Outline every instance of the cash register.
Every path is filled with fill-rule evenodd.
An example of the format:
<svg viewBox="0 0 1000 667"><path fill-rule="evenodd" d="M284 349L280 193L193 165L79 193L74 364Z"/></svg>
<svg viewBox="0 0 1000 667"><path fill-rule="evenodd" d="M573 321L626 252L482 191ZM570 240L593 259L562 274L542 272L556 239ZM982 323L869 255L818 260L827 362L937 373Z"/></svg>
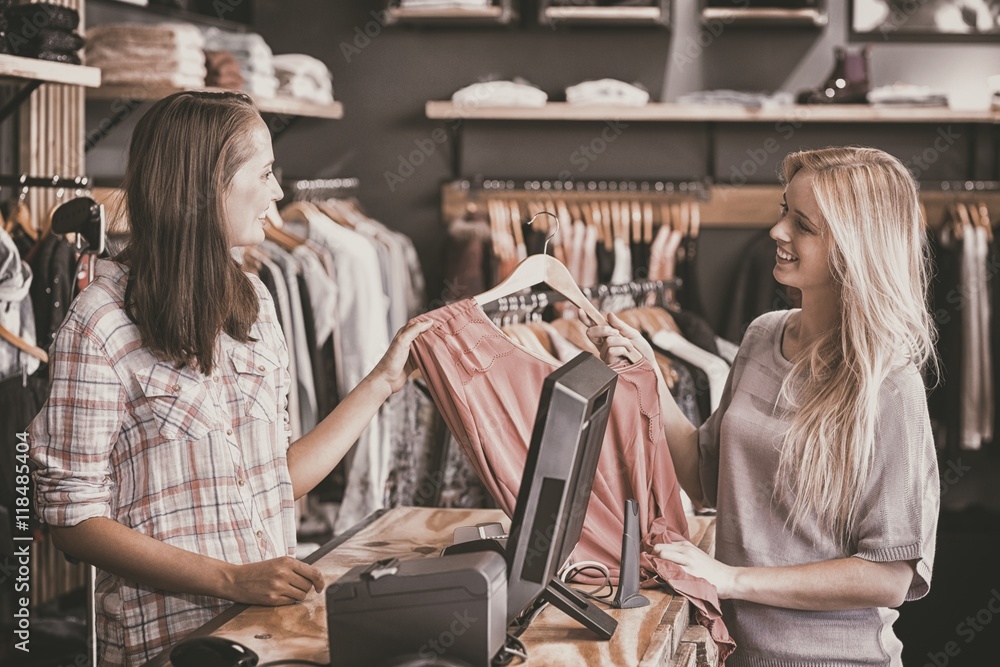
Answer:
<svg viewBox="0 0 1000 667"><path fill-rule="evenodd" d="M489 665L506 643L508 626L542 599L571 616L601 640L611 639L618 622L557 579L556 573L567 561L580 538L616 386L617 374L592 354L583 353L550 374L544 383L509 535L490 534L482 527L469 527L475 538L447 548L443 556L401 561L393 559L355 567L327 589L327 611L331 666L377 665L400 654L461 660L472 666Z"/></svg>

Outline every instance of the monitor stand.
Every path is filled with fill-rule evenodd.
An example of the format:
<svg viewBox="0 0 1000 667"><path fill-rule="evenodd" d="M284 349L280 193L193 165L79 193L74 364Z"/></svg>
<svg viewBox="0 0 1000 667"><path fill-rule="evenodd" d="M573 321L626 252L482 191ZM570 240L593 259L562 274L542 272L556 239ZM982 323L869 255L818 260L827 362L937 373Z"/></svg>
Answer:
<svg viewBox="0 0 1000 667"><path fill-rule="evenodd" d="M540 597L562 611L598 636L602 640L610 640L618 626L618 621L586 599L577 594L574 590L558 579L552 579Z"/></svg>
<svg viewBox="0 0 1000 667"><path fill-rule="evenodd" d="M610 640L618 625L618 621L558 579L552 579L539 597L556 607L594 633L602 640ZM506 538L486 538L472 540L451 545L443 550L442 555L447 555L487 550L496 552L506 557Z"/></svg>

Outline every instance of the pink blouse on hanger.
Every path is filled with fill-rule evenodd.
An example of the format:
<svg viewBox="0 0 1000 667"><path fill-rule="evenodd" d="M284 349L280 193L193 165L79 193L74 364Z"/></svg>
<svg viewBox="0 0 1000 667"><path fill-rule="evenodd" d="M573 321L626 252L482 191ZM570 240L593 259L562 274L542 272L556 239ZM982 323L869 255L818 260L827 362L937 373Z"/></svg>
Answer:
<svg viewBox="0 0 1000 667"><path fill-rule="evenodd" d="M412 347L413 356L446 423L495 501L509 516L513 513L544 379L558 366L511 342L472 299L466 299L416 318L437 323L417 338ZM657 576L694 603L700 623L708 628L720 649L720 663L736 647L722 621L716 588L706 581L687 574L676 564L652 556L652 545L687 539L687 523L679 495L679 488L660 420L660 402L656 374L645 359L635 364L614 366L619 378L582 535L573 556L575 560L596 560L609 566L613 581L617 582L625 500L637 499L643 546L641 561L645 586L655 586Z"/></svg>

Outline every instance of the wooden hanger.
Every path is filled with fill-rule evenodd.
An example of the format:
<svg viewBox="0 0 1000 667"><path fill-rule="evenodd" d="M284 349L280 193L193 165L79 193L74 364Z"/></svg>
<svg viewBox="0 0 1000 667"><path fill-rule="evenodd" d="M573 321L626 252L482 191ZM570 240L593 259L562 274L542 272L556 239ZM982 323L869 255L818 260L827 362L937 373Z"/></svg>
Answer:
<svg viewBox="0 0 1000 667"><path fill-rule="evenodd" d="M302 246L306 240L290 233L283 228L284 221L278 211L276 204L272 202L265 215L265 219L268 224L264 228L265 238L275 243L284 249L290 252L296 248Z"/></svg>
<svg viewBox="0 0 1000 667"><path fill-rule="evenodd" d="M633 243L641 243L643 228L640 209L637 202L633 202L623 201L623 212L627 213L629 217L631 225L631 237Z"/></svg>
<svg viewBox="0 0 1000 667"><path fill-rule="evenodd" d="M47 353L40 348L24 340L1 325L0 326L0 337L15 347L44 363L48 363L49 359Z"/></svg>
<svg viewBox="0 0 1000 667"><path fill-rule="evenodd" d="M979 216L981 223L986 231L988 240L991 244L993 240L993 227L990 220L988 208L984 200L977 204Z"/></svg>
<svg viewBox="0 0 1000 667"><path fill-rule="evenodd" d="M690 236L694 238L698 237L700 229L700 204L696 201L692 201L689 203L690 209Z"/></svg>
<svg viewBox="0 0 1000 667"><path fill-rule="evenodd" d="M477 304L481 306L506 296L510 296L539 284L544 283L557 292L582 311L591 325L606 325L607 321L586 297L574 280L565 265L549 255L532 255L521 262L507 278L495 287L473 298ZM635 349L628 357L632 363L639 362L643 356Z"/></svg>
<svg viewBox="0 0 1000 667"><path fill-rule="evenodd" d="M7 231L11 233L18 227L31 239L37 241L39 237L39 233L32 220L32 216L30 210L25 202L25 197L27 193L25 188L21 193L9 217Z"/></svg>
<svg viewBox="0 0 1000 667"><path fill-rule="evenodd" d="M651 202L646 202L642 204L641 215L643 230L643 240L646 244L650 244L654 241L653 226L653 208ZM637 200L633 205L633 211L637 211L640 205Z"/></svg>

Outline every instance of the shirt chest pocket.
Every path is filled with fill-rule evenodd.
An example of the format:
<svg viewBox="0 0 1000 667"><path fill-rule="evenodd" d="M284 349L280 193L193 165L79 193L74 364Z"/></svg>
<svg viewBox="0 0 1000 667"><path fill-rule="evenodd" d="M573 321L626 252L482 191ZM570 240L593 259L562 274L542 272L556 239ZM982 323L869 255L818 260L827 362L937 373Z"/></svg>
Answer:
<svg viewBox="0 0 1000 667"><path fill-rule="evenodd" d="M236 382L240 403L245 414L251 418L273 422L277 419L279 398L277 389L279 372L279 365L276 359L257 346L239 346L232 349L229 354L236 374Z"/></svg>
<svg viewBox="0 0 1000 667"><path fill-rule="evenodd" d="M170 362L160 362L135 374L136 380L153 414L160 435L167 440L196 441L207 435L214 427L212 408L213 404L203 378L189 370L175 368Z"/></svg>

